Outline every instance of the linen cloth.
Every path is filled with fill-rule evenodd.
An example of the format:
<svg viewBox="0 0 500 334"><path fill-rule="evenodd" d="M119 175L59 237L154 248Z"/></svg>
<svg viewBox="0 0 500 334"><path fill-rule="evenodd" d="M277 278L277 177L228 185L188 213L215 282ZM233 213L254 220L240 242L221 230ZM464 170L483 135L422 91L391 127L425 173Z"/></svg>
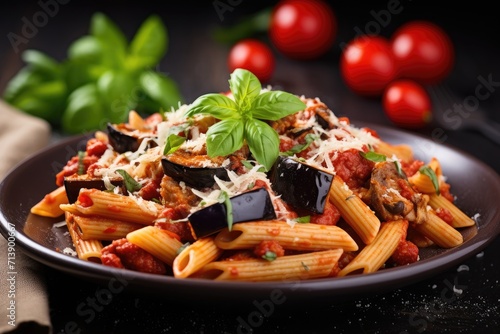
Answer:
<svg viewBox="0 0 500 334"><path fill-rule="evenodd" d="M9 280L7 275L8 257L8 242L4 237L0 237L0 263L1 267L0 290L0 333L52 333L49 304L42 265L23 254L19 247L15 247L15 280ZM0 99L0 182L16 164L49 144L51 136L51 126L46 122L17 110ZM15 304L15 327L9 324L11 312L8 308L13 300ZM8 297L12 282L15 282L15 298Z"/></svg>

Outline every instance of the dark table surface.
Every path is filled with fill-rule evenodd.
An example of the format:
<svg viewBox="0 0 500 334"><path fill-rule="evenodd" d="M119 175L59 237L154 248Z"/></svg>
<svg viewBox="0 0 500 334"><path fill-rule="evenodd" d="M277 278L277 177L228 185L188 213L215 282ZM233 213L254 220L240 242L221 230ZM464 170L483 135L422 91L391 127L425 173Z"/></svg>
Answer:
<svg viewBox="0 0 500 334"><path fill-rule="evenodd" d="M437 333L441 332L464 333L500 333L500 239L497 238L479 254L473 254L463 263L469 270L461 271L457 266L420 282L379 294L370 295L319 306L307 304L275 310L254 324L253 333ZM227 25L263 7L248 1L221 1L234 4L221 20L213 6L213 1L198 2L185 0L169 4L165 1L61 1L57 12L21 47L41 50L60 60L64 58L69 43L87 32L90 16L97 11L107 13L130 38L141 22L150 14L155 13L161 16L169 30L169 51L157 69L168 74L177 81L187 103L202 94L226 90L229 72L226 66L228 47L217 43L210 36L211 29L220 25ZM252 313L252 305L233 305L228 309L204 305L188 304L128 291L114 295L110 303L99 308L92 320L77 313L79 305L96 295L103 286L43 266L48 287L51 317L55 333L64 333L67 323L75 322L83 333L228 333L249 332L239 324ZM429 1L408 1L400 1L401 12L391 16L384 26L379 25L381 35L388 37L402 23L415 19L430 20L442 26L451 35L456 51L456 66L446 81L462 97L473 95L481 77L500 81L500 44L497 35L500 25L492 5L485 1L447 4L436 7ZM379 100L362 98L349 91L342 82L339 72L340 45L355 36L357 27L362 30L371 22L376 22L374 15L387 7L391 0L365 3L332 3L337 15L339 29L335 45L325 56L315 61L302 62L289 59L276 53L277 65L271 84L294 93L320 98L338 115L377 124L391 126L384 114ZM41 10L41 2L3 2L0 6L0 92L7 82L24 64L6 37L9 32L21 33L24 18L30 19ZM446 138L441 144L460 149L479 159L500 174L500 147L475 131L446 132ZM493 120L500 121L500 92L493 91L489 98L481 101L480 107L485 109ZM436 123L417 133L431 139ZM450 284L463 290L449 295Z"/></svg>

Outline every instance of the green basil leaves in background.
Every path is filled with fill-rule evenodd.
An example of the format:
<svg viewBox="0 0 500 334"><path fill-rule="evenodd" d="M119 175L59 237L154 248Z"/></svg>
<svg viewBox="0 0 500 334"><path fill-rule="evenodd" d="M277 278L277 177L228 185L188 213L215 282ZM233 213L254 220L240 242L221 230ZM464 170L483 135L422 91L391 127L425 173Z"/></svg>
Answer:
<svg viewBox="0 0 500 334"><path fill-rule="evenodd" d="M60 62L39 51L26 49L21 56L26 64L9 82L4 92L4 100L23 111L46 120L66 133L80 133L103 128L107 122L117 123L125 122L129 111L133 109L145 114L176 108L183 102L176 82L167 76L154 70L167 51L168 37L166 28L158 16L151 16L145 20L129 43L120 28L104 14L96 13L91 18L89 34L78 38L67 49L67 59Z"/></svg>

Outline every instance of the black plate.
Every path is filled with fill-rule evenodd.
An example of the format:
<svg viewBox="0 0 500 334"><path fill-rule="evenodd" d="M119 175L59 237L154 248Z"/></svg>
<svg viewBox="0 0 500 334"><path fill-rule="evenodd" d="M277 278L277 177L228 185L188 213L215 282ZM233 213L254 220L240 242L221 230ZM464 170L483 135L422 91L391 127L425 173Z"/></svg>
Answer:
<svg viewBox="0 0 500 334"><path fill-rule="evenodd" d="M393 143L406 143L412 146L417 157L426 161L435 156L441 161L443 172L452 186L452 193L458 197L456 203L470 216L479 214L477 227L461 229L465 242L458 247L451 249L429 248L421 251L421 261L404 267L382 270L376 273L339 278L306 281L257 283L223 282L190 279L182 280L169 277L116 269L80 260L59 251L72 245L65 227L53 227L54 219L43 219L29 215L30 208L47 193L55 188L55 175L71 156L85 147L88 136L75 137L47 148L18 165L0 184L0 212L1 232L6 237L10 226L16 226L16 245L34 259L46 265L79 277L114 287L119 282L135 291L149 293L166 298L179 298L185 301L203 301L211 303L223 303L270 299L280 296L288 301L313 301L317 303L324 301L333 302L391 290L422 280L456 265L485 248L500 232L500 211L497 206L500 195L500 178L492 169L471 156L458 150L437 144L427 139L384 127L372 126L385 141Z"/></svg>

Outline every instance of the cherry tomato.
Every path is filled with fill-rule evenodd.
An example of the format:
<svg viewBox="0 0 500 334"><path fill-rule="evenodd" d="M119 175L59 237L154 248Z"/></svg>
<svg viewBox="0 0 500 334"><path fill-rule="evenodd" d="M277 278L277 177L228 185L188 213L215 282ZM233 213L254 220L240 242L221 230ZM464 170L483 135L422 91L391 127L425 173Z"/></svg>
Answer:
<svg viewBox="0 0 500 334"><path fill-rule="evenodd" d="M262 82L268 81L272 75L275 67L275 61L274 56L270 48L262 42L254 39L243 39L232 47L229 53L228 60L228 67L230 72L232 72L237 68L242 68L250 71Z"/></svg>
<svg viewBox="0 0 500 334"><path fill-rule="evenodd" d="M273 9L269 30L269 35L271 41L278 51L291 58L298 59L314 59L326 53L332 46L337 33L337 23L335 15L331 7L321 0L282 0Z"/></svg>
<svg viewBox="0 0 500 334"><path fill-rule="evenodd" d="M400 27L392 36L392 49L398 65L400 77L413 79L425 84L430 84L437 83L447 76L453 67L454 61L454 49L451 40L444 30L432 23L424 21L412 21Z"/></svg>
<svg viewBox="0 0 500 334"><path fill-rule="evenodd" d="M384 111L388 118L395 124L401 127L417 129L425 127L431 121L431 101L428 94L421 84L409 79L399 79L389 84L384 92L383 99L383 103Z"/></svg>
<svg viewBox="0 0 500 334"><path fill-rule="evenodd" d="M341 56L340 63L341 74L347 86L360 95L369 96L378 96L382 94L385 88L396 76L396 65L391 50L389 41L383 37L377 36L360 36L349 42Z"/></svg>

